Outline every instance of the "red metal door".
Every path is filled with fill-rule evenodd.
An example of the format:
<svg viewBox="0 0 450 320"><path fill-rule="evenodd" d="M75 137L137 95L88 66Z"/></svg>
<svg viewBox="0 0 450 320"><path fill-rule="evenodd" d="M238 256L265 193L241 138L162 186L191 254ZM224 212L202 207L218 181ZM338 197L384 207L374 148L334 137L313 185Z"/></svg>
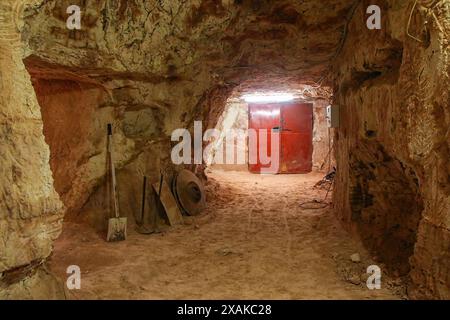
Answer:
<svg viewBox="0 0 450 320"><path fill-rule="evenodd" d="M279 166L278 173L307 173L312 171L312 156L313 104L285 103L287 104L274 103L276 104L249 104L249 130L256 132L257 140L257 159L256 163L249 162L249 171L253 173L261 173L261 169L271 167L261 163L260 155L260 151L263 146L270 158L272 156L271 141L274 136L271 131L274 129L280 132L279 139ZM267 130L267 142L259 139L259 134L263 129ZM249 145L249 153L253 149ZM266 145L261 145L266 142ZM251 157L249 154L249 161Z"/></svg>
<svg viewBox="0 0 450 320"><path fill-rule="evenodd" d="M312 157L313 147L312 143L313 121L313 104L305 104L293 103L291 104L283 104L281 111L281 132L280 173L308 173L312 171Z"/></svg>
<svg viewBox="0 0 450 320"><path fill-rule="evenodd" d="M256 145L256 149L252 148L251 142L249 146L249 153L254 153L253 156L249 154L249 171L253 173L261 173L261 168L270 168L271 164L264 164L260 156L261 152L267 154L267 157L272 157L272 152L271 148L272 142L272 129L281 127L280 108L280 104L249 104L249 139L255 139ZM260 139L260 134L264 135L267 131L267 139ZM256 157L256 163L251 162L252 157ZM254 131L255 135L251 136L250 131Z"/></svg>

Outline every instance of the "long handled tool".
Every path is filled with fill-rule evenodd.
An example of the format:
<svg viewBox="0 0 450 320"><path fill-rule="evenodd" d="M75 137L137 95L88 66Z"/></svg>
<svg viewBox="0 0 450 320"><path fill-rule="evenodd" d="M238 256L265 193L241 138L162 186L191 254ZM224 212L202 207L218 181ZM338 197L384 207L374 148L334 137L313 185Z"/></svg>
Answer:
<svg viewBox="0 0 450 320"><path fill-rule="evenodd" d="M148 200L147 199L147 176L143 176L143 191L142 196L141 215L140 220L137 224L136 231L141 234L150 234L155 233L155 228L150 225L147 224L145 220L145 205ZM156 218L156 213L154 212L153 212L155 216ZM150 208L150 211L152 211L152 208Z"/></svg>
<svg viewBox="0 0 450 320"><path fill-rule="evenodd" d="M143 179L143 191L142 198L141 215L141 224L145 224L144 223L145 205L147 193L146 191L147 183L147 176L144 176Z"/></svg>
<svg viewBox="0 0 450 320"><path fill-rule="evenodd" d="M118 201L117 192L115 170L114 161L113 144L112 125L108 124L107 130L108 136L108 152L111 171L112 188L113 204L114 217L109 219L108 224L107 242L120 241L126 240L127 234L127 218L119 216L119 205Z"/></svg>
<svg viewBox="0 0 450 320"><path fill-rule="evenodd" d="M162 171L160 171L160 180L158 193L157 195L160 202L161 200L162 185L164 177L164 176ZM153 218L153 224L155 228L156 232L160 233L159 232L158 223L157 219L157 215L155 214Z"/></svg>

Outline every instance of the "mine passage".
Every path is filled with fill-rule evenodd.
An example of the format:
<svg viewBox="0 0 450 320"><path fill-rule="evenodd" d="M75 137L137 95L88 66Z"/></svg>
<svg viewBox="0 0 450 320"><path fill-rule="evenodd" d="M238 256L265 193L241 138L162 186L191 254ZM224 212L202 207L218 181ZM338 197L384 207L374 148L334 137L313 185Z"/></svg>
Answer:
<svg viewBox="0 0 450 320"><path fill-rule="evenodd" d="M9 299L450 299L450 108L450 45L450 8L448 0L326 0L182 0L104 0L100 1L0 0L0 300Z"/></svg>

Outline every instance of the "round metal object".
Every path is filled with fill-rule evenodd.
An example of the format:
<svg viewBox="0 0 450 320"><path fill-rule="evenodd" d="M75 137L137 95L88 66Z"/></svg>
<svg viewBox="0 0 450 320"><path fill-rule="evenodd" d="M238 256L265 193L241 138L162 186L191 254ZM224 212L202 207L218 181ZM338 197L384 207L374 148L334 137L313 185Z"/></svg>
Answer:
<svg viewBox="0 0 450 320"><path fill-rule="evenodd" d="M178 202L180 206L186 214L193 216L197 215L204 209L206 205L206 201L204 188L201 182L191 171L187 170L181 170L178 174L175 180L175 197Z"/></svg>

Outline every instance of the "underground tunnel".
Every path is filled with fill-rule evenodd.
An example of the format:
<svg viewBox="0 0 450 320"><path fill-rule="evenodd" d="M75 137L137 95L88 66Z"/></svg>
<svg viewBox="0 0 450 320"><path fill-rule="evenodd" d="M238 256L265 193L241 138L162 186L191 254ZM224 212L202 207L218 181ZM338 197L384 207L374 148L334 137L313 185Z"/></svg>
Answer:
<svg viewBox="0 0 450 320"><path fill-rule="evenodd" d="M450 2L446 0L334 0L326 1L260 0L112 1L3 0L0 4L0 300L31 299L105 300L110 299L148 300L311 299L376 300L450 299L450 48Z"/></svg>

